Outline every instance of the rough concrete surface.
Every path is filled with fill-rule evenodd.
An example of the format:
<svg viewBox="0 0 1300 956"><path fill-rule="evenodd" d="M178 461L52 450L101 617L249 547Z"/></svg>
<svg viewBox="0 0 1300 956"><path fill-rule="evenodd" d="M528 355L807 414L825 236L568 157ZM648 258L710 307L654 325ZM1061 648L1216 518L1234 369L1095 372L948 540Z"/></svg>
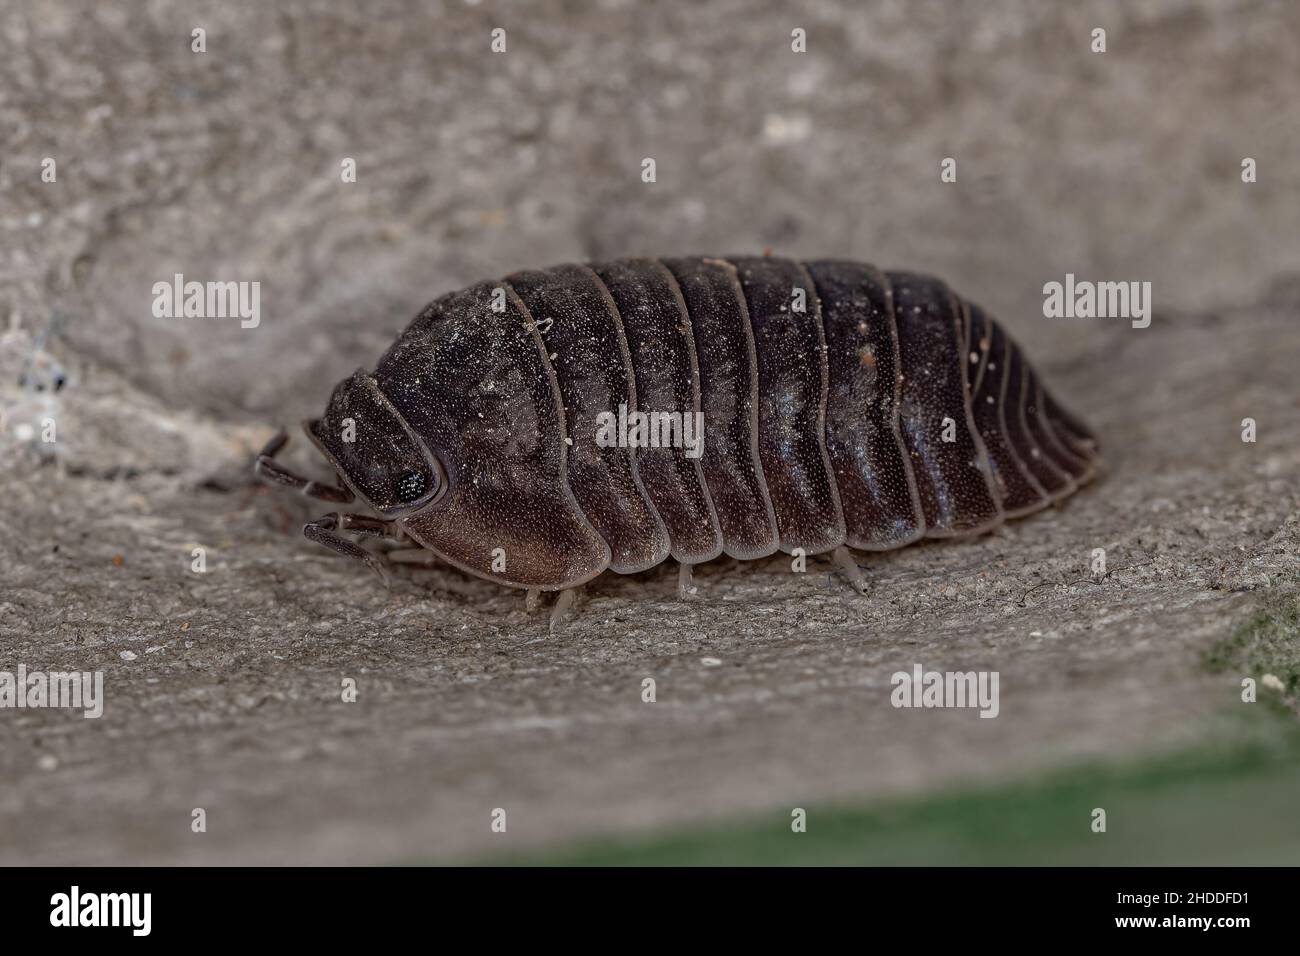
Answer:
<svg viewBox="0 0 1300 956"><path fill-rule="evenodd" d="M1236 675L1205 676L1196 656L1262 599L1299 581L1300 205L1298 73L1300 8L1280 2L1025 3L532 3L0 4L0 670L103 670L107 703L98 721L64 710L0 709L0 863L361 863L472 858L497 851L1008 777L1084 757L1137 754L1192 738L1235 697ZM392 590L297 534L323 507L252 483L247 465L274 425L319 413L334 381L374 359L425 300L479 278L576 258L761 250L845 257L934 272L1002 318L1058 393L1102 435L1107 473L1065 505L979 538L863 558L873 593L859 598L820 560L798 575L784 558L700 567L695 600L678 603L672 568L596 581L556 636L511 593L445 568L400 571ZM892 709L889 674L913 666L1001 672L1001 715ZM1065 276L1153 282L1154 323L1042 318L1042 284ZM152 286L179 271L188 278L261 281L261 324L154 317ZM298 437L286 459L318 475L321 467ZM59 365L67 380L60 392L34 390ZM958 182L940 183L939 161L957 158ZM1094 26L1107 28L1107 53L1088 51ZM1091 574L1092 549L1105 548L1109 574ZM808 53L790 52L793 28L808 30ZM342 158L357 159L358 182L340 182ZM507 52L488 52L495 26L507 29ZM207 53L190 52L193 27L207 29ZM505 836L488 830L496 807L509 813ZM1242 158L1257 160L1259 182L1241 182ZM658 182L640 182L645 156L657 159ZM207 572L191 571L193 548L206 548ZM657 702L641 702L643 678L656 679ZM191 832L193 809L207 811L207 833ZM1240 440L1245 417L1257 421L1258 441ZM43 158L56 159L57 181L41 181ZM357 702L341 700L343 678L357 681Z"/></svg>

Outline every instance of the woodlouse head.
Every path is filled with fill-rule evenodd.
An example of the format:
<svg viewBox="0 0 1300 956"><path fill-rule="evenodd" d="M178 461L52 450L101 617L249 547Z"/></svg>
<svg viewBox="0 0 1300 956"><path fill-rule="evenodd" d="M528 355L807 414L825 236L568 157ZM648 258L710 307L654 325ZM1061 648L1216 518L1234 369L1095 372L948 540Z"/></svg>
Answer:
<svg viewBox="0 0 1300 956"><path fill-rule="evenodd" d="M376 511L388 517L413 512L435 500L446 488L445 473L440 463L381 392L371 376L360 370L335 388L324 416L303 424L306 433L334 467L349 488Z"/></svg>

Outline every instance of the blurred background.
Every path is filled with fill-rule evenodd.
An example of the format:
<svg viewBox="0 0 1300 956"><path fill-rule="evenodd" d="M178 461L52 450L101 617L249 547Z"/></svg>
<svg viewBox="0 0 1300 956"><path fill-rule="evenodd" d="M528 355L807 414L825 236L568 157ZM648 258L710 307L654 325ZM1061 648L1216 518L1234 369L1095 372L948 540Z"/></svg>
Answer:
<svg viewBox="0 0 1300 956"><path fill-rule="evenodd" d="M510 798L528 809L511 850L769 812L773 806L922 794L984 776L1003 783L1078 758L1114 759L1191 742L1235 695L1244 638L1215 678L1201 658L1294 589L1300 281L1300 7L1280 0L1147 0L1143 2L521 2L0 2L0 471L9 508L0 542L0 662L108 668L109 710L99 723L50 712L2 713L1 861L369 862L465 858L492 851L484 815ZM249 484L248 458L273 428L319 413L334 382L374 360L427 300L479 279L567 261L637 255L754 253L851 258L936 274L1002 319L1062 395L1100 430L1114 472L1068 508L952 551L930 545L876 562L873 601L853 606L830 585L808 592L779 561L705 572L700 606L676 606L667 577L601 582L567 638L552 643L510 596L450 571L405 579L388 595L295 535L307 511ZM889 672L917 661L1002 667L1004 694L1023 694L996 722L880 711ZM1071 272L1084 279L1151 281L1157 319L1148 331L1114 321L1053 322L1042 318L1042 286ZM261 325L154 317L152 285L180 273L188 280L260 281ZM190 838L189 810L204 803L225 809L226 835L208 843ZM1128 575L1082 585L1092 547L1106 547ZM637 688L646 673L668 681L657 719L647 724ZM65 375L58 394L18 383L35 366ZM60 426L53 448L16 427L50 415ZM337 685L366 674L361 704L340 710ZM1262 423L1257 446L1238 439L1245 415ZM190 551L209 549L209 573L190 574ZM957 160L957 183L940 182L943 158ZM1258 182L1242 183L1243 158L1257 161ZM641 181L642 159L656 160L656 183ZM806 30L807 53L791 51L794 29ZM299 439L290 461L314 468Z"/></svg>
<svg viewBox="0 0 1300 956"><path fill-rule="evenodd" d="M774 252L798 256L840 256L934 272L1032 335L1059 340L1041 321L1042 283L1065 275L1150 281L1165 312L1237 304L1296 272L1295 226L1300 220L1300 131L1293 78L1300 73L1300 15L1286 2L870 3L396 2L70 3L14 4L3 18L0 115L5 270L0 307L34 327L60 307L70 344L175 405L254 415L314 413L326 386L373 359L426 300L479 279L568 260L647 254ZM226 323L180 322L151 316L151 284L173 275L261 280L264 326L251 335ZM1242 185L1240 163L1247 155L1259 161L1258 183ZM940 183L942 158L958 160L958 183ZM38 176L44 156L58 160L57 185ZM190 51L193 27L207 30L207 54ZM807 30L807 54L791 52L792 29ZM1107 30L1107 53L1090 52L1094 27ZM357 183L340 181L343 158L356 159ZM654 157L658 182L642 183L640 162ZM490 32L506 30L506 53L490 52Z"/></svg>

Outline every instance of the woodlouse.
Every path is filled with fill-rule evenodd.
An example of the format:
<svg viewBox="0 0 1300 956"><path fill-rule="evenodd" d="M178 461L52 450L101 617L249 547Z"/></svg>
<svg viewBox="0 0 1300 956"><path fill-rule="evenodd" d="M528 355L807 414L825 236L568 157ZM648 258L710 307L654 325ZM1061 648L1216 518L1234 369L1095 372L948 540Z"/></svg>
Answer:
<svg viewBox="0 0 1300 956"><path fill-rule="evenodd" d="M846 549L889 550L926 538L974 535L1058 501L1095 475L1098 445L1092 433L1048 394L1018 347L981 308L959 298L937 279L838 260L801 262L768 257L633 259L522 272L440 297L416 317L370 373L360 370L335 388L325 414L303 426L342 481L331 487L298 477L273 460L287 438L280 433L257 459L257 473L331 502L362 500L380 517L332 513L305 526L306 536L385 573L377 555L340 536L340 531L379 535L408 545L387 553L392 562L442 560L487 579L532 591L572 589L607 569L634 574L672 557L681 563L684 590L691 566L722 555L752 560L777 552L831 553L860 588L857 564ZM694 448L598 442L598 428L653 410L703 415L702 444Z"/></svg>

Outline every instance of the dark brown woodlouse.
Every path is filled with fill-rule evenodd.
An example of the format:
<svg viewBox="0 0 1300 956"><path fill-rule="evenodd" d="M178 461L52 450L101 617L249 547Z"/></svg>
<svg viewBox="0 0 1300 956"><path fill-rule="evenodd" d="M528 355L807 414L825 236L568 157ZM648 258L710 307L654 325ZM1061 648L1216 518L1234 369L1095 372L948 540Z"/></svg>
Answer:
<svg viewBox="0 0 1300 956"><path fill-rule="evenodd" d="M340 477L337 487L301 479L273 460L287 438L281 432L256 460L258 474L332 502L364 501L378 516L333 513L306 525L305 536L385 573L379 556L340 536L341 530L381 536L406 545L387 552L388 561L428 563L439 559L486 579L534 591L572 589L607 569L628 575L676 558L688 589L690 566L726 554L739 559L831 552L856 586L863 582L847 548L888 551L927 537L971 536L1052 504L1092 478L1099 446L1092 433L1048 394L1020 350L995 321L933 278L832 259L805 263L766 257L634 259L522 272L440 297L416 317L370 373L361 370L335 388L325 414L303 428ZM637 412L658 412L660 447L637 447L648 435L629 426ZM686 445L692 421L703 422L694 446Z"/></svg>

